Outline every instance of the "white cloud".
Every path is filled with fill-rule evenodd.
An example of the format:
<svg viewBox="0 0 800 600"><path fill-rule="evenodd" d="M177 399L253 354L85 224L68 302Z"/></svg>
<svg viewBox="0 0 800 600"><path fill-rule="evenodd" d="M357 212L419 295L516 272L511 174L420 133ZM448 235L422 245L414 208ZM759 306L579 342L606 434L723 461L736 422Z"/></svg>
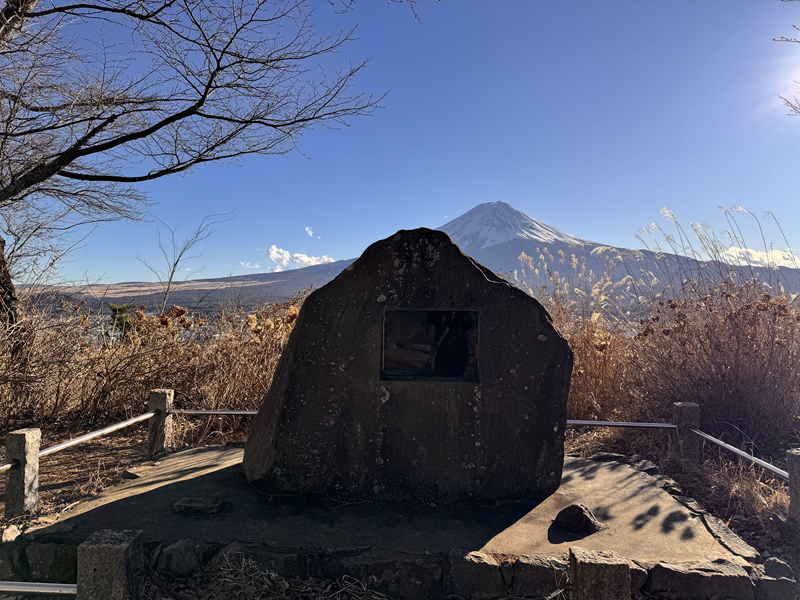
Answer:
<svg viewBox="0 0 800 600"><path fill-rule="evenodd" d="M773 250L768 252L736 247L731 247L721 254L721 259L730 264L760 266L764 267L771 266L779 266L795 268L800 265L800 258L791 251Z"/></svg>
<svg viewBox="0 0 800 600"><path fill-rule="evenodd" d="M247 269L260 269L260 264L257 262L253 264L249 263L251 262L246 262L240 261L241 266Z"/></svg>
<svg viewBox="0 0 800 600"><path fill-rule="evenodd" d="M293 254L285 250L278 248L273 244L269 249L268 254L271 260L281 267L287 267L291 264L299 267L303 267L330 263L334 262L334 259L326 255L314 257L299 253ZM278 272L276 267L275 272Z"/></svg>
<svg viewBox="0 0 800 600"><path fill-rule="evenodd" d="M291 262L295 263L302 267L335 262L334 259L326 255L319 257L310 256L303 254L293 254Z"/></svg>
<svg viewBox="0 0 800 600"><path fill-rule="evenodd" d="M311 227L310 226L305 228L305 232L311 237L313 237L313 231Z"/></svg>
<svg viewBox="0 0 800 600"><path fill-rule="evenodd" d="M273 245L268 249L268 254L271 260L276 263L280 265L285 266L289 263L291 259L291 255L288 251L280 249L275 245Z"/></svg>

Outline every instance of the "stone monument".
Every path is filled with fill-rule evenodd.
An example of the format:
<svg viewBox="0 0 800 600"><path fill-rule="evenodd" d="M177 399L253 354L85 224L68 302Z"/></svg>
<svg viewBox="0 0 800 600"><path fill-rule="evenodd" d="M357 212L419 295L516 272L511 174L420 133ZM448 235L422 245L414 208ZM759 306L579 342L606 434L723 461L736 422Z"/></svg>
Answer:
<svg viewBox="0 0 800 600"><path fill-rule="evenodd" d="M268 494L320 494L373 501L444 503L459 501L495 501L548 496L559 487L563 463L567 399L573 360L572 352L539 302L466 256L445 233L428 229L405 230L370 246L356 262L306 299L247 441L243 465L248 481Z"/></svg>

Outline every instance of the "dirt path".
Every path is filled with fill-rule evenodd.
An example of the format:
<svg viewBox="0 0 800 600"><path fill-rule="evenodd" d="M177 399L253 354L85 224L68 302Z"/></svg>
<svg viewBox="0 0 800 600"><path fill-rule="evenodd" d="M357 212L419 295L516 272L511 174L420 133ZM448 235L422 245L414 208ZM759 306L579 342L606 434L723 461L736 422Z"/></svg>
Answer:
<svg viewBox="0 0 800 600"><path fill-rule="evenodd" d="M122 481L122 472L144 460L147 432L146 425L137 425L41 458L39 477L39 507L34 515L9 519L0 519L0 529L10 523L21 527L33 520L58 514L82 500L96 496L99 491ZM71 435L65 432L50 434L44 431L41 447L45 448L77 437L81 433ZM0 475L0 498L4 499L6 478ZM0 449L0 464L5 463L5 449L3 445Z"/></svg>

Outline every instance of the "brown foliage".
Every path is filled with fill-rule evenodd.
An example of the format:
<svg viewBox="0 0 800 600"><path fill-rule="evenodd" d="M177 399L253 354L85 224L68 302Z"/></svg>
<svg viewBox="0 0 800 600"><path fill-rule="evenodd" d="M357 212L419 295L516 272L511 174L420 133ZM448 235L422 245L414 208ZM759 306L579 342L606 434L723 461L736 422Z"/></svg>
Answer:
<svg viewBox="0 0 800 600"><path fill-rule="evenodd" d="M31 337L20 360L12 360L8 347L13 341L0 331L0 380L7 385L0 386L0 421L81 421L88 424L105 420L110 416L130 416L145 412L149 389L165 387L175 389L177 404L184 408L218 409L257 409L270 385L273 373L303 299L299 297L281 304L265 304L249 314L239 311L208 319L192 317L185 308L174 306L164 315L147 315L140 309L133 314L134 325L121 332L113 329L107 315L88 313L84 307L67 303L59 310L51 313L28 306L25 312ZM229 418L228 427L235 425Z"/></svg>
<svg viewBox="0 0 800 600"><path fill-rule="evenodd" d="M753 443L766 448L775 448L777 440L788 440L797 436L800 426L800 313L786 296L773 297L756 281L738 285L726 283L700 295L687 293L681 301L652 302L650 316L641 322L632 341L633 349L629 370L629 389L652 414L664 414L675 401L697 402L701 407L702 428L713 435L724 435L739 443Z"/></svg>
<svg viewBox="0 0 800 600"><path fill-rule="evenodd" d="M689 280L670 300L654 294L638 298L634 317L607 298L618 300L604 274L592 281L574 257L572 261L560 260L563 276L541 265L535 275L546 274L551 280L534 294L549 311L555 325L568 340L575 357L568 407L568 418L581 420L671 422L672 402L695 402L701 406L701 429L785 469L785 449L800 442L800 311L790 296L770 294L760 282L751 280L742 283ZM750 543L765 549L778 534L788 510L788 489L785 482L714 447L706 447L704 464L695 465L670 458L667 433L634 429L580 428L568 431L567 450L587 456L600 450L644 455L678 480L686 494L696 498L741 532L763 532L747 536ZM545 251L544 259L553 260Z"/></svg>
<svg viewBox="0 0 800 600"><path fill-rule="evenodd" d="M635 310L636 318L620 311L620 299L612 289L608 275L600 274L594 281L585 277L586 270L573 255L571 262L562 257L563 275L543 267L551 282L534 293L550 313L554 323L571 345L575 358L569 401L569 418L580 419L670 422L672 402L695 402L701 406L702 430L740 445L749 443L768 450L783 448L800 436L800 311L787 295L769 294L759 281L687 281L675 298L667 300L656 294L638 298ZM553 256L544 255L553 264Z"/></svg>

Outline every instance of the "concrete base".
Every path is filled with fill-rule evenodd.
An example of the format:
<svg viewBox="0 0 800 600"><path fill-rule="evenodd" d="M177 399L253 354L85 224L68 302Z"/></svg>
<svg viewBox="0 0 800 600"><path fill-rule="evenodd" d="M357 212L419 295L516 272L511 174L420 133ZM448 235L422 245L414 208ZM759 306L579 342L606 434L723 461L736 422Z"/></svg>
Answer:
<svg viewBox="0 0 800 600"><path fill-rule="evenodd" d="M141 571L144 562L139 542L141 533L137 531L99 530L78 546L78 560L77 595L80 600L135 600L141 597L141 579L136 571Z"/></svg>
<svg viewBox="0 0 800 600"><path fill-rule="evenodd" d="M673 481L646 473L630 461L566 458L561 488L543 502L518 502L502 506L431 506L337 502L333 497L315 501L262 495L246 483L241 467L242 448L207 447L184 451L167 457L145 475L104 491L96 498L76 506L55 523L33 531L17 541L16 564L26 564L20 553L35 553L37 547L73 549L99 529L141 529L143 545L150 551L152 565L167 564L158 555L181 540L192 540L182 545L191 548L198 566L207 564L225 547L233 542L284 576L337 577L348 574L367 580L385 593L410 599L444 597L455 588L448 556L477 552L470 561L484 569L497 566L497 580L486 584L525 593L514 586L514 573L532 562L517 557L551 557L566 570L566 558L571 547L614 552L648 570L658 563L725 562L747 571L756 553L743 542L738 546L712 530L697 503L671 495L664 488L675 490ZM606 528L584 536L552 527L555 515L571 503L585 504ZM474 593L463 597L491 597L494 592Z"/></svg>

